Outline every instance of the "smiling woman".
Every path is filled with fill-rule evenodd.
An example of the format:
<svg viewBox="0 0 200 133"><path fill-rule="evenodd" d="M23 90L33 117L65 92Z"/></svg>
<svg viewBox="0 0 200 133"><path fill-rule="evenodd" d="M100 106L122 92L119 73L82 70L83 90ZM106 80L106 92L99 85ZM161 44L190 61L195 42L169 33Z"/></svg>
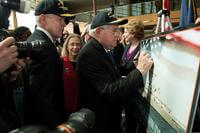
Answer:
<svg viewBox="0 0 200 133"><path fill-rule="evenodd" d="M64 85L65 103L65 107L66 111L71 113L76 111L78 110L79 100L79 83L75 70L77 57L79 54L81 47L82 49L83 43L83 42L81 38L78 34L69 34L69 35L65 41L63 47L62 54L61 52L63 63L63 73Z"/></svg>

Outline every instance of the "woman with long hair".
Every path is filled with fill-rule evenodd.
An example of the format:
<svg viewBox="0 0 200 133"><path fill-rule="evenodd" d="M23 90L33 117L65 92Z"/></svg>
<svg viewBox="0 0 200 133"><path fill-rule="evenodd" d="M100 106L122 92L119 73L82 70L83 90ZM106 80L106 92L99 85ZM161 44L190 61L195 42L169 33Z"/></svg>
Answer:
<svg viewBox="0 0 200 133"><path fill-rule="evenodd" d="M65 91L64 89L65 95L65 107L66 111L70 112L70 113L74 112L78 110L78 106L79 102L78 103L79 97L79 82L75 71L76 65L77 57L83 45L83 42L79 34L69 34L63 45L63 50L62 48L61 56L63 60L63 66L64 70L63 73L64 85Z"/></svg>

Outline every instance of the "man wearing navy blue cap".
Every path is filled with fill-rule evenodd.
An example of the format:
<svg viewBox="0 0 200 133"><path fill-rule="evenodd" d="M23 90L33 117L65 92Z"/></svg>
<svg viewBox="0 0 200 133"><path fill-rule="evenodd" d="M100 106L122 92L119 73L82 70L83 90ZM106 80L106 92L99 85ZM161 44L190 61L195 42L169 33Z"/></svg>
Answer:
<svg viewBox="0 0 200 133"><path fill-rule="evenodd" d="M129 21L125 19L120 20L108 15L108 12L101 12L96 15L92 21L91 26L90 33L89 33L92 38L82 49L80 52L77 64L77 72L80 82L80 106L88 108L94 111L96 116L96 126L95 133L121 133L120 125L122 109L128 97L137 89L143 86L143 79L142 75L146 73L151 67L153 63L152 58L148 54L142 53L140 55L138 64L135 70L131 71L127 77L128 78L121 78L117 65L111 55L109 51L116 46L119 35L119 30L118 25L126 24Z"/></svg>
<svg viewBox="0 0 200 133"><path fill-rule="evenodd" d="M37 40L41 40L43 48L41 59L36 61L34 60L29 63L27 68L29 84L29 87L25 89L24 101L25 103L25 113L24 111L25 125L30 124L43 125L51 129L55 128L58 125L66 121L68 116L68 115L64 110L64 100L63 75L63 69L61 60L54 43L58 38L62 36L63 29L66 25L64 21L64 17L71 17L72 15L67 13L67 8L63 6L62 2L58 0L43 0L36 6L35 12L37 27L33 34L29 37L27 41L30 42Z"/></svg>

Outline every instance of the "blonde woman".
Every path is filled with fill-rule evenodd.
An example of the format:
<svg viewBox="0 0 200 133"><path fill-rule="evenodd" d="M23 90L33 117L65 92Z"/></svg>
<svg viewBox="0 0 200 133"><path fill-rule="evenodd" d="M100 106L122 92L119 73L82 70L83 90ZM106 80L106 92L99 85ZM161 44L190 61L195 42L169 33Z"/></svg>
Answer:
<svg viewBox="0 0 200 133"><path fill-rule="evenodd" d="M137 64L137 59L139 54L140 46L140 41L144 36L144 26L142 22L141 21L137 21L133 20L124 26L125 27L125 31L124 33L125 39L128 44L127 46L126 44L124 51L121 61L121 72L123 76L126 76L130 71L134 69ZM134 65L133 63L134 61Z"/></svg>
<svg viewBox="0 0 200 133"><path fill-rule="evenodd" d="M61 56L63 60L63 66L64 70L63 73L64 85L65 91L64 89L65 95L65 107L66 111L71 113L77 111L78 107L79 93L78 83L78 79L75 71L76 65L77 57L83 45L83 42L81 38L78 34L69 34L63 45L63 50L62 48Z"/></svg>
<svg viewBox="0 0 200 133"><path fill-rule="evenodd" d="M120 67L120 71L123 76L127 76L127 74L131 71L136 68L137 64L137 60L139 56L140 44L141 39L144 37L144 26L142 22L141 21L131 20L133 21L128 21L130 22L123 27L125 27L125 31L124 35L126 40L125 40L128 45L126 45L124 51L121 61ZM138 109L136 99L138 94L136 90L135 92L130 94L130 96L126 99L128 99L125 107L126 127L127 133L131 133L135 132L140 133L138 132L145 133L145 129L141 123L140 117Z"/></svg>

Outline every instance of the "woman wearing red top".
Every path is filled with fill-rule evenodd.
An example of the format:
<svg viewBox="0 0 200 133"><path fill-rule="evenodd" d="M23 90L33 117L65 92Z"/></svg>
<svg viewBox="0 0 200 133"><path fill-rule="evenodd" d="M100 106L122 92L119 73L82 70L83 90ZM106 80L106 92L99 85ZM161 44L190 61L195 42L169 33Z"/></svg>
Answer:
<svg viewBox="0 0 200 133"><path fill-rule="evenodd" d="M77 76L75 70L77 57L81 48L82 48L83 42L81 38L78 34L69 34L63 45L61 56L63 60L63 66L64 70L63 73L64 85L65 91L64 89L65 95L65 107L66 111L71 112L71 113L77 111L78 109L79 91L79 87L78 89L79 84Z"/></svg>

